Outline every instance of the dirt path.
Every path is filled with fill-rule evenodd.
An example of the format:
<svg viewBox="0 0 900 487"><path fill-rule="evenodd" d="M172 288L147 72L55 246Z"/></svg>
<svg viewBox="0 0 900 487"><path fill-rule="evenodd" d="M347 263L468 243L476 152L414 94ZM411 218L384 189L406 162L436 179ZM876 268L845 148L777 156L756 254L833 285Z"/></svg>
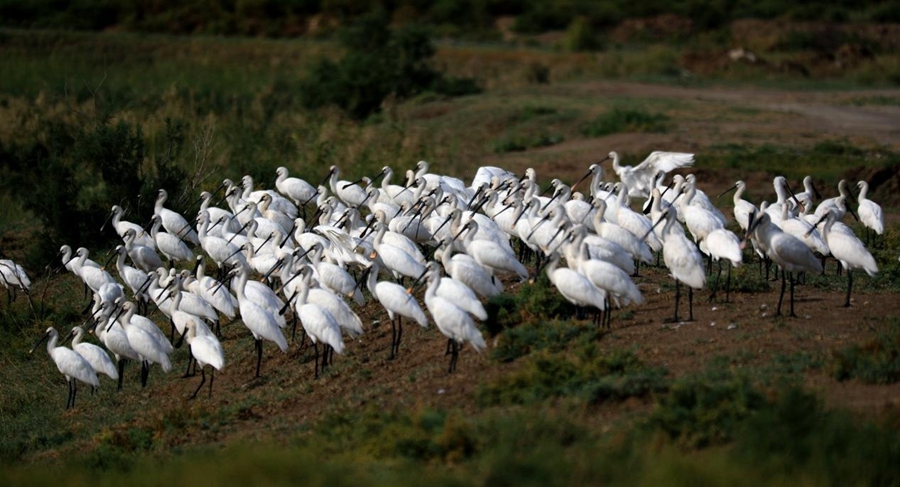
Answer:
<svg viewBox="0 0 900 487"><path fill-rule="evenodd" d="M895 150L900 149L900 104L900 90L808 91L796 91L717 87L713 88L696 88L613 82L599 82L581 85L579 89L591 94L601 94L612 97L654 98L722 102L734 106L780 112L796 113L804 116L804 123L809 129L825 131L838 136L858 136L869 137ZM894 105L879 105L878 101L894 99ZM854 103L868 103L864 106L854 106Z"/></svg>

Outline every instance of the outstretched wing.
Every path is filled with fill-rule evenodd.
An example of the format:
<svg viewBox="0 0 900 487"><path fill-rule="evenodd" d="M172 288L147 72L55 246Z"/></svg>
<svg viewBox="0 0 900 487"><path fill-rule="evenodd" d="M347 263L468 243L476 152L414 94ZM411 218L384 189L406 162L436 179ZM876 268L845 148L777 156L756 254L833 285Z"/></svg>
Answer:
<svg viewBox="0 0 900 487"><path fill-rule="evenodd" d="M694 155L689 153L654 151L640 164L634 168L635 172L649 173L651 178L659 172L669 172L675 169L692 166L694 162Z"/></svg>

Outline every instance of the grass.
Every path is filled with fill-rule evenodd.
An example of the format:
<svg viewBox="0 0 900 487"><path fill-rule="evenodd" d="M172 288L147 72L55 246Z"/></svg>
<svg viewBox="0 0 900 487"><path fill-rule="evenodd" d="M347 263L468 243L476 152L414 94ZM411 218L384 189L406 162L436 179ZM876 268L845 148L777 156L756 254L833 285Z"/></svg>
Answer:
<svg viewBox="0 0 900 487"><path fill-rule="evenodd" d="M554 353L546 352L533 354L529 362L520 370L481 387L476 397L480 405L527 404L557 397L577 397L589 403L608 401L620 401L633 397L645 397L651 394L665 391L667 385L666 372L663 368L646 366L631 350L601 353L593 343L570 347L568 351Z"/></svg>
<svg viewBox="0 0 900 487"><path fill-rule="evenodd" d="M645 133L662 133L668 130L669 117L662 114L653 114L643 110L614 108L613 110L598 116L581 127L581 134L587 137L599 137L616 133L630 132Z"/></svg>
<svg viewBox="0 0 900 487"><path fill-rule="evenodd" d="M838 380L857 379L865 383L880 384L888 384L900 381L900 325L895 318L887 331L864 343L850 345L842 349L833 351L831 361L832 375Z"/></svg>

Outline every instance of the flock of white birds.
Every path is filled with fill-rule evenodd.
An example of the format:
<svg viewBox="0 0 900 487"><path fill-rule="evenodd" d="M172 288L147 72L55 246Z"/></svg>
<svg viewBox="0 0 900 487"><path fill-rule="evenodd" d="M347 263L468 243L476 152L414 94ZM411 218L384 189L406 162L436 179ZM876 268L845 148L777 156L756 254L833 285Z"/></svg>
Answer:
<svg viewBox="0 0 900 487"><path fill-rule="evenodd" d="M481 167L468 185L457 178L430 173L424 160L407 172L404 184L393 184L393 172L387 165L376 177L344 182L335 166L318 186L288 175L286 167L278 168L275 190L256 190L251 177L223 181L224 198L216 205L214 194L203 192L199 212L192 221L165 207L167 192L160 189L151 221L146 226L127 221L122 207L113 206L108 221L122 240L106 264L115 260L115 273L89 259L88 249L61 246L60 261L93 292L90 320L67 333L72 349L59 344L59 332L49 327L44 336L50 356L70 385L66 408L74 407L78 381L97 387L99 373L117 381L121 390L125 362L140 362L143 386L153 365L170 372L172 350L186 340L191 357L186 369L199 368L202 379L190 398L196 397L206 381L206 365L211 367L208 390L227 360L219 338L220 320L239 319L253 336L257 357L255 375L259 377L264 342L272 342L284 353L298 323L315 348L315 376L345 350L345 338L359 337L366 329L356 310L367 300L361 288L384 309L392 324L391 359L399 352L404 318L426 328L431 321L448 340L449 372L455 370L460 347L469 342L477 352L487 347L475 321L488 319L482 300L501 293L510 279L524 281L545 270L554 287L571 303L595 311L595 321L609 326L611 306L640 305L644 299L631 277L659 251L677 286L673 320L678 320L681 283L690 291L688 319L692 319L692 293L706 285L708 269L703 260L725 261L729 269L741 265L748 239L759 256L778 265L783 274L778 313L785 293L785 274L790 277L792 317L795 272L822 272L822 258L830 255L842 264L848 275L847 306L855 268L875 274L878 266L863 244L841 220L850 209L848 184L841 180L839 196L814 204L817 193L807 177L805 192L794 194L783 177L774 178L777 201L757 206L741 198L746 184L737 181L733 211L741 234L726 230L727 219L696 184L694 176L675 175L666 186L667 172L693 165L693 154L654 151L640 166L621 166L614 151L571 187L554 178L543 191L532 168L521 177L498 167ZM859 182L858 219L879 235L884 231L880 206L867 199L867 183ZM10 289L31 287L23 268L8 260L0 260L0 282ZM169 320L169 336L148 315L152 304ZM610 159L620 182L604 183L601 163ZM647 199L642 211L632 210L631 198ZM422 304L413 293L420 284L426 286ZM86 331L94 335L102 347L83 341ZM532 257L537 263L533 275L523 263ZM588 178L590 182L581 193L575 190Z"/></svg>

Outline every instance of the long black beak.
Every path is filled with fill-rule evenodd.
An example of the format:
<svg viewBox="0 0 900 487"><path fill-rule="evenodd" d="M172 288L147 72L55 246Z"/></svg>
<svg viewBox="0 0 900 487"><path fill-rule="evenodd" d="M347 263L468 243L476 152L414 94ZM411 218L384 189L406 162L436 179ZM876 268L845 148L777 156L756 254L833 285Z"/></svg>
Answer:
<svg viewBox="0 0 900 487"><path fill-rule="evenodd" d="M65 338L61 344L61 345L65 345L67 343L75 337L75 330L73 329Z"/></svg>
<svg viewBox="0 0 900 487"><path fill-rule="evenodd" d="M101 227L100 231L102 232L110 221L114 213L112 212L110 212L106 219Z"/></svg>
<svg viewBox="0 0 900 487"><path fill-rule="evenodd" d="M365 178L361 178L357 180L352 182L345 183L340 189L345 189L349 186L356 185L363 181L364 179Z"/></svg>
<svg viewBox="0 0 900 487"><path fill-rule="evenodd" d="M239 235L241 235L244 230L249 226L250 222L249 220L248 222L241 227L240 228L227 242L230 243Z"/></svg>
<svg viewBox="0 0 900 487"><path fill-rule="evenodd" d="M576 187L582 182L594 173L590 169L586 174L579 179L576 183L571 186L571 191L574 192Z"/></svg>
<svg viewBox="0 0 900 487"><path fill-rule="evenodd" d="M412 294L413 291L419 287L420 287L424 279L429 273L429 269L426 267L420 275L410 286L406 291L407 294Z"/></svg>
<svg viewBox="0 0 900 487"><path fill-rule="evenodd" d="M283 266L284 262L284 258L280 258L276 262L268 272L262 277L262 281L264 281L270 277L273 273L281 267Z"/></svg>
<svg viewBox="0 0 900 487"><path fill-rule="evenodd" d="M103 268L105 269L114 258L118 257L118 253L117 251L113 251L105 263L104 262Z"/></svg>
<svg viewBox="0 0 900 487"><path fill-rule="evenodd" d="M797 206L800 210L801 212L805 211L805 207L804 206L797 198L789 184L785 181L785 187L788 191Z"/></svg>
<svg viewBox="0 0 900 487"><path fill-rule="evenodd" d="M816 222L805 234L806 237L808 237L817 229L818 225L827 219L828 215L828 213L827 213L821 217Z"/></svg>
<svg viewBox="0 0 900 487"><path fill-rule="evenodd" d="M29 354L33 353L41 344L49 338L50 334L51 333L47 332L42 337L34 346L29 352Z"/></svg>
<svg viewBox="0 0 900 487"><path fill-rule="evenodd" d="M664 213L653 225L650 230L649 229L641 239L641 241L646 241L646 240L654 231L657 226L658 226L667 219L668 213Z"/></svg>
<svg viewBox="0 0 900 487"><path fill-rule="evenodd" d="M726 195L727 194L737 189L738 185L736 184L732 186L718 195L717 199L719 199Z"/></svg>
<svg viewBox="0 0 900 487"><path fill-rule="evenodd" d="M537 223L529 234L526 239L530 240L533 235L538 228L546 221L549 219L545 216Z"/></svg>
<svg viewBox="0 0 900 487"><path fill-rule="evenodd" d="M847 209L847 210L854 218L857 222L859 222L859 218L857 214L854 212L849 203L850 202L845 202Z"/></svg>

